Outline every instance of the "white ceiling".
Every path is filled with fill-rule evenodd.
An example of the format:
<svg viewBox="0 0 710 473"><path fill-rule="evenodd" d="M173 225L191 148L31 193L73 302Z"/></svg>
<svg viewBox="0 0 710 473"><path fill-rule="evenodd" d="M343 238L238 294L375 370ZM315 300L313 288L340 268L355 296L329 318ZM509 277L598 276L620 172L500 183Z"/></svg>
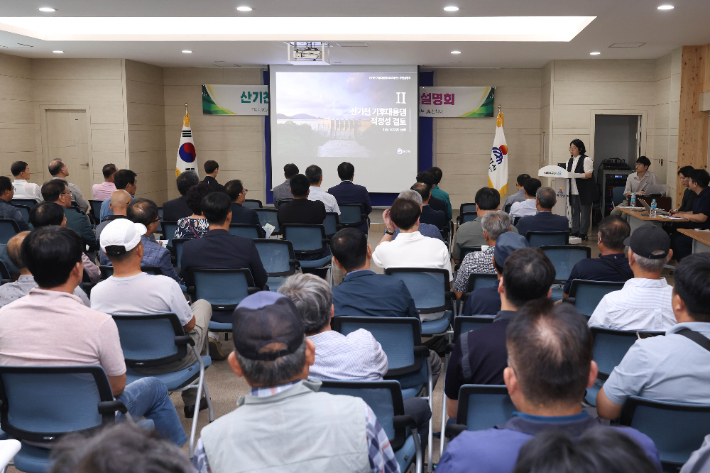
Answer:
<svg viewBox="0 0 710 473"><path fill-rule="evenodd" d="M541 67L552 59L651 59L661 57L679 46L710 43L710 0L431 0L360 0L353 2L338 0L120 0L1 0L0 17L239 17L293 17L294 24L299 25L295 17L391 17L394 26L400 17L596 16L595 20L569 42L425 41L387 41L367 40L369 48L331 48L331 61L335 63L364 65L405 64L446 67ZM125 58L163 66L185 66L214 67L215 61L246 66L286 63L286 46L280 41L76 41L45 41L27 36L0 31L0 52L27 57L102 58ZM643 47L630 49L609 49L611 43L644 42ZM656 7L662 3L672 3L676 9L660 12ZM445 13L442 8L447 5L457 5L461 10L456 13ZM248 14L236 11L237 5L250 5L254 10ZM55 13L41 13L36 9L43 5L58 9ZM505 18L499 18L500 30L506 31ZM61 57L52 53L53 49L66 51ZM590 51L600 51L602 55L591 57ZM451 50L461 50L461 55L450 55ZM194 54L181 54L182 49L192 50ZM34 47L19 47L18 42Z"/></svg>

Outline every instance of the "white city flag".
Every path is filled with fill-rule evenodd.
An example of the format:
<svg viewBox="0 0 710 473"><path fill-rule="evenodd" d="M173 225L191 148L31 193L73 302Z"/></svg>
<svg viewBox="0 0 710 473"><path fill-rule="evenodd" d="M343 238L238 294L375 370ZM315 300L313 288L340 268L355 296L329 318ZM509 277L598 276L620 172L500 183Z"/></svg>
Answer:
<svg viewBox="0 0 710 473"><path fill-rule="evenodd" d="M186 113L183 121L183 125L181 134L181 138L176 160L176 170L175 168L176 177L182 173L188 171L192 171L199 175L196 165L196 153L192 133L190 126L190 119L186 103Z"/></svg>
<svg viewBox="0 0 710 473"><path fill-rule="evenodd" d="M502 196L508 192L508 149L505 138L503 128L503 114L499 111L496 123L496 129L489 166L488 179L488 187L497 189Z"/></svg>

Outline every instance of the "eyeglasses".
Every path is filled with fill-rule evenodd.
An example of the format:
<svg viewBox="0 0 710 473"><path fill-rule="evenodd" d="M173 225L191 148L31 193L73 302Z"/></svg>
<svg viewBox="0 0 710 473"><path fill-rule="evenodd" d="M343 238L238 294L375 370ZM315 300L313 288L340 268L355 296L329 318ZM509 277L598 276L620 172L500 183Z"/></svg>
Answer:
<svg viewBox="0 0 710 473"><path fill-rule="evenodd" d="M71 191L70 190L66 190L68 191L62 192L62 195L71 195Z"/></svg>
<svg viewBox="0 0 710 473"><path fill-rule="evenodd" d="M246 194L248 191L248 189L243 189L243 193Z"/></svg>

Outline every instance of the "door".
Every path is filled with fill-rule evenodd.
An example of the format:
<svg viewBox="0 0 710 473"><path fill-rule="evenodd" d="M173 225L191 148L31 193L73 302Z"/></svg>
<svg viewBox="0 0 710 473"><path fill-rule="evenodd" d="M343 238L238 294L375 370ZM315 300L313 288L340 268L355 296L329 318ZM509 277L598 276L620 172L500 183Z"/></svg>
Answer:
<svg viewBox="0 0 710 473"><path fill-rule="evenodd" d="M46 119L47 152L45 156L45 172L49 163L56 159L60 159L67 165L69 172L68 181L78 186L84 196L88 199L92 197L91 185L92 181L88 122L86 110L75 110L45 109ZM47 179L52 178L47 173Z"/></svg>

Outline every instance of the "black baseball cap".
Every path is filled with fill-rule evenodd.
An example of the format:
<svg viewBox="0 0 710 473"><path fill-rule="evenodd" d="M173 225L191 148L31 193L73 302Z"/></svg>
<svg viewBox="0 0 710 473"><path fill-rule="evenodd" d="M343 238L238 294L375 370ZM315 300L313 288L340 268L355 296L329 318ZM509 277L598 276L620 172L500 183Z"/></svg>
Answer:
<svg viewBox="0 0 710 473"><path fill-rule="evenodd" d="M304 341L305 333L304 325L296 307L290 299L281 294L268 291L261 291L247 297L238 305L232 316L233 328L233 342L239 355L251 360L272 361L284 356L295 353ZM273 343L281 343L285 345L283 349L276 351L262 351L264 347Z"/></svg>
<svg viewBox="0 0 710 473"><path fill-rule="evenodd" d="M636 229L631 236L624 240L624 245L629 246L633 253L639 256L651 259L661 259L667 257L670 249L670 237L661 227L650 224L644 224ZM652 253L660 250L663 253L652 254Z"/></svg>

